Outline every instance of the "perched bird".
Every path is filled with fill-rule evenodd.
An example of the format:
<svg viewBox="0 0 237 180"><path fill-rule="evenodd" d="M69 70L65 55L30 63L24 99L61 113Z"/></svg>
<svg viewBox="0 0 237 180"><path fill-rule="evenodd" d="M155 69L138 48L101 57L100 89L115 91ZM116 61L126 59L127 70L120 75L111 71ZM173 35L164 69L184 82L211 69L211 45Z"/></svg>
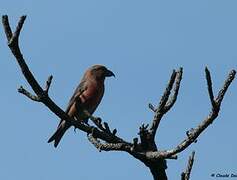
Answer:
<svg viewBox="0 0 237 180"><path fill-rule="evenodd" d="M113 72L107 69L105 66L101 65L95 65L91 67L85 72L85 73L69 102L66 112L69 116L74 118L79 121L83 122L87 122L88 120L88 116L86 116L84 112L83 114L83 109L87 110L90 114L94 114L93 113L96 109L101 101L102 98L104 93L104 81L106 77L108 77L115 76ZM48 141L48 143L54 141L54 147L57 147L62 137L66 131L71 125L64 120L62 119L60 122L56 131ZM76 107L76 104L79 105L80 108Z"/></svg>

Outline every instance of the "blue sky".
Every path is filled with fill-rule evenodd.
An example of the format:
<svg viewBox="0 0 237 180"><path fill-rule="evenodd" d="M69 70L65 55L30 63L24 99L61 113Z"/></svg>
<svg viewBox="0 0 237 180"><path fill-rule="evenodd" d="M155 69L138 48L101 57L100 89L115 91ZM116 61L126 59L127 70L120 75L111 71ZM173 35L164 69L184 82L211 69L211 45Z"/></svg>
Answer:
<svg viewBox="0 0 237 180"><path fill-rule="evenodd" d="M184 77L177 102L174 107L164 118L157 134L157 142L159 149L170 149L184 139L186 130L196 126L209 112L210 108L204 73L205 66L209 67L212 74L215 93L219 90L228 72L232 69L236 69L237 51L236 1L207 0L193 1L187 0L173 1L110 0L64 1L41 1L25 0L19 1L9 0L1 3L0 12L8 15L12 26L15 27L18 17L26 13L27 17L20 39L21 48L27 62L37 79L42 85L51 73L54 77L50 95L60 107L65 108L70 97L81 77L85 69L94 64L104 64L116 74L116 78L106 80L106 91L102 102L95 114L109 123L111 127L116 127L119 135L129 141L137 135L139 125L150 122L154 114L146 107L149 102L157 104L168 80L172 69L182 66L184 70ZM149 171L143 164L124 153L106 152L99 153L87 140L85 134L78 131L74 133L72 129L66 134L56 150L52 144L47 144L47 140L55 130L59 119L40 103L33 102L16 92L20 85L29 88L6 44L6 37L0 27L0 48L1 52L0 71L1 92L0 161L0 179L10 180L19 179L29 179L42 180L55 179L59 180L68 179L100 180L113 179L152 179ZM169 160L167 173L170 179L179 179L182 171L192 150L196 150L196 155L192 175L192 180L203 179L210 179L210 173L237 173L236 164L237 159L236 154L237 145L235 140L237 96L236 92L237 84L235 81L229 89L223 102L220 114L216 121L198 138L198 142L180 154L178 160Z"/></svg>

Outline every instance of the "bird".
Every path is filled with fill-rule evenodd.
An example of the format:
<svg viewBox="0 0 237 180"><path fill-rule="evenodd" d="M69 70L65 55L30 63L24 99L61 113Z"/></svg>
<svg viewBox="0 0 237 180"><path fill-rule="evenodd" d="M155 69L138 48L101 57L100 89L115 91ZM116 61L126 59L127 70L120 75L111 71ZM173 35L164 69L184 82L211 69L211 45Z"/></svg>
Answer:
<svg viewBox="0 0 237 180"><path fill-rule="evenodd" d="M93 65L86 70L79 84L75 90L74 93L69 101L68 105L65 112L71 117L83 123L87 123L88 121L88 115L84 114L84 110L87 110L92 115L100 103L104 94L104 82L106 77L111 77L111 76L115 77L114 73L103 65ZM58 145L65 132L71 127L70 123L63 119L61 119L56 131L49 139L48 142L49 143L54 141L54 147L56 148Z"/></svg>

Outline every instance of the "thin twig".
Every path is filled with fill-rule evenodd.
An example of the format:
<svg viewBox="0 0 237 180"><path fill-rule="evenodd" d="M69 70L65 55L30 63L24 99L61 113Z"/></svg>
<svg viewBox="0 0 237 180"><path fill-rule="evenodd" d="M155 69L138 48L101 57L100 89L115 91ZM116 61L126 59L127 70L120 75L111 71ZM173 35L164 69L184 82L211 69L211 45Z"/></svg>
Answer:
<svg viewBox="0 0 237 180"><path fill-rule="evenodd" d="M213 93L212 84L211 76L210 72L207 67L205 68L206 78L207 84L209 96L212 106L215 110L216 107L216 102L215 102Z"/></svg>
<svg viewBox="0 0 237 180"><path fill-rule="evenodd" d="M32 94L21 86L22 87L18 88L18 92L25 95L27 97L34 101L40 102L40 98L39 97Z"/></svg>
<svg viewBox="0 0 237 180"><path fill-rule="evenodd" d="M232 82L235 77L236 73L236 72L235 70L231 70L231 72L229 74L227 79L225 80L223 88L220 90L215 101L216 101L218 107L220 108L221 103L228 88Z"/></svg>
<svg viewBox="0 0 237 180"><path fill-rule="evenodd" d="M181 81L182 80L183 68L181 67L177 72L176 78L175 81L175 85L173 89L174 93L168 101L164 108L164 113L168 112L173 106L175 103L176 102L179 90Z"/></svg>
<svg viewBox="0 0 237 180"><path fill-rule="evenodd" d="M173 85L174 84L177 73L174 69L172 73L168 84L162 97L161 98L157 111L162 111L167 102L169 98L169 96L171 92Z"/></svg>
<svg viewBox="0 0 237 180"><path fill-rule="evenodd" d="M36 80L33 75L30 71L24 59L19 46L18 41L20 33L26 18L26 16L21 16L17 26L16 31L12 34L12 32L11 28L9 24L8 18L5 14L3 17L2 15L2 21L6 36L8 40L8 45L16 59L21 69L23 74L28 82L31 86L35 93L40 97L44 93L38 82ZM11 33L12 35L11 38L9 38L9 37Z"/></svg>
<svg viewBox="0 0 237 180"><path fill-rule="evenodd" d="M8 41L9 42L12 37L12 32L9 24L8 17L7 15L3 15L2 18L2 23L4 26L3 25L5 33Z"/></svg>
<svg viewBox="0 0 237 180"><path fill-rule="evenodd" d="M52 82L53 76L51 74L48 78L48 80L46 82L45 92L48 94L49 89Z"/></svg>
<svg viewBox="0 0 237 180"><path fill-rule="evenodd" d="M149 109L150 109L155 113L156 112L156 108L150 103L148 105Z"/></svg>
<svg viewBox="0 0 237 180"><path fill-rule="evenodd" d="M18 42L19 36L25 20L26 18L25 14L24 16L21 16L19 21L18 22L15 32L14 31L13 35L9 41L8 45L10 46L14 46L16 42L17 44Z"/></svg>
<svg viewBox="0 0 237 180"><path fill-rule="evenodd" d="M156 112L150 128L150 132L152 137L153 137L152 139L156 138L155 137L156 132L162 117L163 117L163 116L165 112L164 113L164 108L168 100L174 83L176 78L177 73L174 69L173 71L170 78L169 82L162 97L161 98L158 108L157 107Z"/></svg>
<svg viewBox="0 0 237 180"><path fill-rule="evenodd" d="M191 155L189 157L188 163L185 171L183 172L182 172L181 176L181 180L189 180L190 178L190 176L193 165L195 153L195 151L193 151Z"/></svg>

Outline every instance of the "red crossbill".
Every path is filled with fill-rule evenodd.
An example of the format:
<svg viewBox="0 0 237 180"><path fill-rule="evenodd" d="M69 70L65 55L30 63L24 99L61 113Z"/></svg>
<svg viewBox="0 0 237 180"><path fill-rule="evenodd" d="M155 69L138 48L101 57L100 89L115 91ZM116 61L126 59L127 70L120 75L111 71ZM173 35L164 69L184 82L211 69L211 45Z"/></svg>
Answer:
<svg viewBox="0 0 237 180"><path fill-rule="evenodd" d="M83 112L82 108L86 109L90 114L94 114L93 113L96 109L100 103L104 93L104 81L106 77L108 77L115 76L113 72L107 69L105 66L101 65L95 65L91 67L85 72L85 73L69 102L68 106L65 112L71 117L75 118L77 121L86 122L88 121L88 116L86 116ZM48 143L54 141L54 146L57 147L62 137L67 130L71 125L67 122L65 120L61 120L56 131L48 141ZM81 109L77 107L78 103L80 105Z"/></svg>

